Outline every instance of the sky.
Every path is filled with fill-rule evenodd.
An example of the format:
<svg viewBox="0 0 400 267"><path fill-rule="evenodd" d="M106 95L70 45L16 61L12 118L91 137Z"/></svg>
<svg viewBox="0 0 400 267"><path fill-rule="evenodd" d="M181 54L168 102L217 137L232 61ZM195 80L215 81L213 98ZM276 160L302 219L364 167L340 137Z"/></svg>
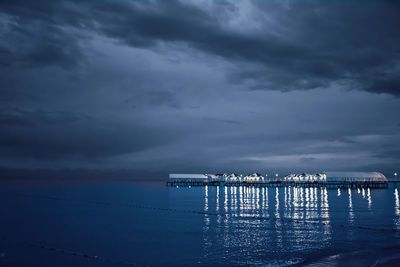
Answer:
<svg viewBox="0 0 400 267"><path fill-rule="evenodd" d="M85 177L166 179L168 173L258 172L287 174L291 172L348 171L380 171L390 177L400 166L400 1L232 0L96 1L48 1L2 0L0 4L0 168L2 177L64 177L68 178Z"/></svg>

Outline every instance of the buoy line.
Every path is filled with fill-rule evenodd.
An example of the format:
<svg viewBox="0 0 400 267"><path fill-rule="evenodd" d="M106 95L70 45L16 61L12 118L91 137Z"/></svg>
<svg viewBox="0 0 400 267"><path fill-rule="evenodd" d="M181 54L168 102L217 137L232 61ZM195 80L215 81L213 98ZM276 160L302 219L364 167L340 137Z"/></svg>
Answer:
<svg viewBox="0 0 400 267"><path fill-rule="evenodd" d="M164 208L132 203L118 203L106 201L87 200L83 200L40 195L25 194L19 193L18 195L23 197L38 198L55 200L64 201L68 201L84 203L107 206L115 206L137 208L142 209L164 211L171 212L186 213L203 215L232 218L243 219L266 220L280 220L284 222L290 222L298 224L315 225L334 226L338 226L344 228L353 228L366 230L377 231L400 232L400 229L388 228L378 228L366 226L349 225L341 224L334 224L323 222L319 222L322 220L314 221L300 220L296 219L286 218L274 218L263 216L258 215L248 216L242 216L237 214L221 213L217 213L195 210L176 209L170 208Z"/></svg>
<svg viewBox="0 0 400 267"><path fill-rule="evenodd" d="M53 246L45 245L39 243L29 242L24 243L29 246L46 250L60 253L92 260L99 261L112 264L117 264L130 266L134 267L141 266L148 266L135 263L123 261L121 261L110 258L94 255L89 254L67 249L59 248Z"/></svg>

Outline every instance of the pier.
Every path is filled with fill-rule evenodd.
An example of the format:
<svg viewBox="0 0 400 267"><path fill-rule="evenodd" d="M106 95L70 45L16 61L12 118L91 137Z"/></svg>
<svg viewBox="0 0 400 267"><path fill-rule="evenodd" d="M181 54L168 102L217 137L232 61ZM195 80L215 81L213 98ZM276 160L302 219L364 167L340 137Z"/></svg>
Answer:
<svg viewBox="0 0 400 267"><path fill-rule="evenodd" d="M166 185L172 187L207 186L225 186L230 187L235 186L258 187L267 187L271 188L278 187L300 187L304 188L311 187L324 187L329 189L332 188L348 188L352 189L363 188L388 188L388 181L349 181L327 182L320 181L304 182L298 182L277 180L265 181L256 181L252 182L244 181L238 181L234 182L230 181L207 181L185 180L175 180L173 181L167 181Z"/></svg>
<svg viewBox="0 0 400 267"><path fill-rule="evenodd" d="M264 176L258 173L254 173L246 176L240 175L233 173L229 175L227 174L170 174L167 182L167 186L179 187L204 186L222 186L231 187L235 186L258 187L292 187L307 188L311 187L338 188L348 188L352 189L363 188L388 188L388 182L394 182L397 187L397 181L388 180L382 173L376 172L322 172L324 173L310 174L306 173L296 174L290 174L280 178L277 174L273 177Z"/></svg>

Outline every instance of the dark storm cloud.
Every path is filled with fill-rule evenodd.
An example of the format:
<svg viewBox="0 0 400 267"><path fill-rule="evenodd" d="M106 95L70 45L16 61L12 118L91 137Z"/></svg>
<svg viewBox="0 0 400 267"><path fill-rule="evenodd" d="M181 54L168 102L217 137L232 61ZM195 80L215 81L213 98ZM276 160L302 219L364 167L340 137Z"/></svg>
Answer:
<svg viewBox="0 0 400 267"><path fill-rule="evenodd" d="M17 5L21 3L22 5L19 9L15 7L7 13L0 13L0 31L2 38L0 45L0 64L5 67L19 66L29 68L38 68L49 65L57 65L63 67L71 67L76 66L78 59L82 58L83 53L79 44L80 37L66 28L67 25L61 24L51 20L42 14L47 12L52 13L52 9L48 8L37 13L33 13L25 12L29 7L23 5L26 2L14 3ZM42 7L37 4L30 8L40 7ZM21 10L22 12L16 12Z"/></svg>
<svg viewBox="0 0 400 267"><path fill-rule="evenodd" d="M271 14L287 28L282 32L288 36L273 34L266 28L256 34L240 32L224 27L217 17L190 5L178 2L167 2L146 2L125 7L97 4L94 18L98 23L97 30L134 46L155 46L159 41L170 42L183 42L200 50L230 60L254 64L253 70L244 70L240 67L234 74L236 80L257 80L253 88L279 90L283 91L324 87L333 82L341 81L361 90L398 95L398 77L394 76L400 65L400 52L398 46L400 39L397 30L400 26L399 9L398 4L393 2L370 2L361 4L356 2L348 3L329 2L319 3L302 3L290 2L290 9L273 2L255 2L267 15ZM228 18L236 15L235 9L225 9L220 14L227 13ZM111 16L109 10L114 10L119 16Z"/></svg>
<svg viewBox="0 0 400 267"><path fill-rule="evenodd" d="M18 110L10 111L2 112L0 116L0 144L1 150L9 156L19 156L36 158L41 158L51 160L64 160L71 157L84 158L87 160L97 160L100 158L140 151L149 147L154 147L169 141L168 133L159 134L143 126L118 125L118 123L108 122L104 120L100 121L84 114L77 114L65 112L47 112L39 110L30 112Z"/></svg>
<svg viewBox="0 0 400 267"><path fill-rule="evenodd" d="M288 79L279 74L278 77L270 77L275 87L270 89L286 90L295 89L293 83L301 89L314 86L308 80L304 86L298 81L303 73L309 71L311 78L322 73L326 76L332 75L333 69L326 64L313 63L299 62L313 56L313 50L302 44L294 44L290 41L285 41L271 34L265 33L261 35L252 35L240 33L224 28L218 18L190 5L180 2L142 2L136 5L128 5L124 7L101 3L97 5L94 17L98 22L96 30L111 37L122 41L132 46L140 47L155 46L160 42L174 42L185 43L201 51L231 60L245 63L248 62L260 65L262 73L252 73L258 79L265 75L265 66L276 68L280 72L288 72L292 83L290 88L281 83ZM110 15L109 10L114 10L118 17ZM225 9L220 14L232 11L232 9ZM233 14L227 14L231 16L235 16L233 8ZM249 78L243 74L242 78ZM320 77L321 81L325 77ZM304 66L308 69L303 70Z"/></svg>
<svg viewBox="0 0 400 267"><path fill-rule="evenodd" d="M377 93L386 93L391 94L396 96L400 96L400 75L396 74L392 75L391 75L385 79L378 79L374 81L367 87L365 89L370 92Z"/></svg>
<svg viewBox="0 0 400 267"><path fill-rule="evenodd" d="M245 171L250 169L311 170L360 167L393 170L399 162L398 149L392 146L400 141L398 135L400 49L400 29L399 3L392 1L186 1L162 1L1 1L0 8L0 165L9 176L20 168L45 170L53 167L67 173L94 176L102 173L128 175L131 169L136 174L194 171Z"/></svg>
<svg viewBox="0 0 400 267"><path fill-rule="evenodd" d="M400 26L400 19L398 15L399 4L391 1L387 2L370 1L363 3L353 1L349 3L329 1L319 2L301 2L289 1L288 6L274 1L251 2L267 17L271 17L284 26L277 32L270 31L268 26L255 33L248 33L225 27L222 18L228 20L237 15L238 11L231 2L220 8L218 14L211 13L190 3L174 1L102 2L97 1L81 2L43 2L39 3L10 1L2 4L4 10L13 20L9 30L13 44L23 44L17 52L8 47L2 47L1 51L3 65L23 61L27 64L43 65L57 63L63 66L69 66L82 57L76 34L69 32L67 27L78 29L90 29L137 47L153 47L162 42L172 42L185 43L201 51L221 57L239 64L231 76L234 82L249 82L251 88L284 91L325 87L335 82L342 82L351 89L358 89L399 96L397 71L400 65L399 36L397 30ZM262 24L267 19L260 17L258 23ZM23 41L29 39L29 44Z"/></svg>

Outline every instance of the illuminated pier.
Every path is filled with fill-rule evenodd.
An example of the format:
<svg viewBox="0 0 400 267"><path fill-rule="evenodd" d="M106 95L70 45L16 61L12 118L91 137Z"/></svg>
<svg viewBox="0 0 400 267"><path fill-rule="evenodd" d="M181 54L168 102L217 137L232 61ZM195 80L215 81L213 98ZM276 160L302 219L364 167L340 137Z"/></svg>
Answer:
<svg viewBox="0 0 400 267"><path fill-rule="evenodd" d="M167 186L240 186L263 187L302 187L306 188L311 187L340 188L388 188L388 181L384 175L378 172L325 172L327 173L309 174L304 173L300 174L291 174L279 179L278 175L272 178L255 173L247 176L233 174L170 174Z"/></svg>

